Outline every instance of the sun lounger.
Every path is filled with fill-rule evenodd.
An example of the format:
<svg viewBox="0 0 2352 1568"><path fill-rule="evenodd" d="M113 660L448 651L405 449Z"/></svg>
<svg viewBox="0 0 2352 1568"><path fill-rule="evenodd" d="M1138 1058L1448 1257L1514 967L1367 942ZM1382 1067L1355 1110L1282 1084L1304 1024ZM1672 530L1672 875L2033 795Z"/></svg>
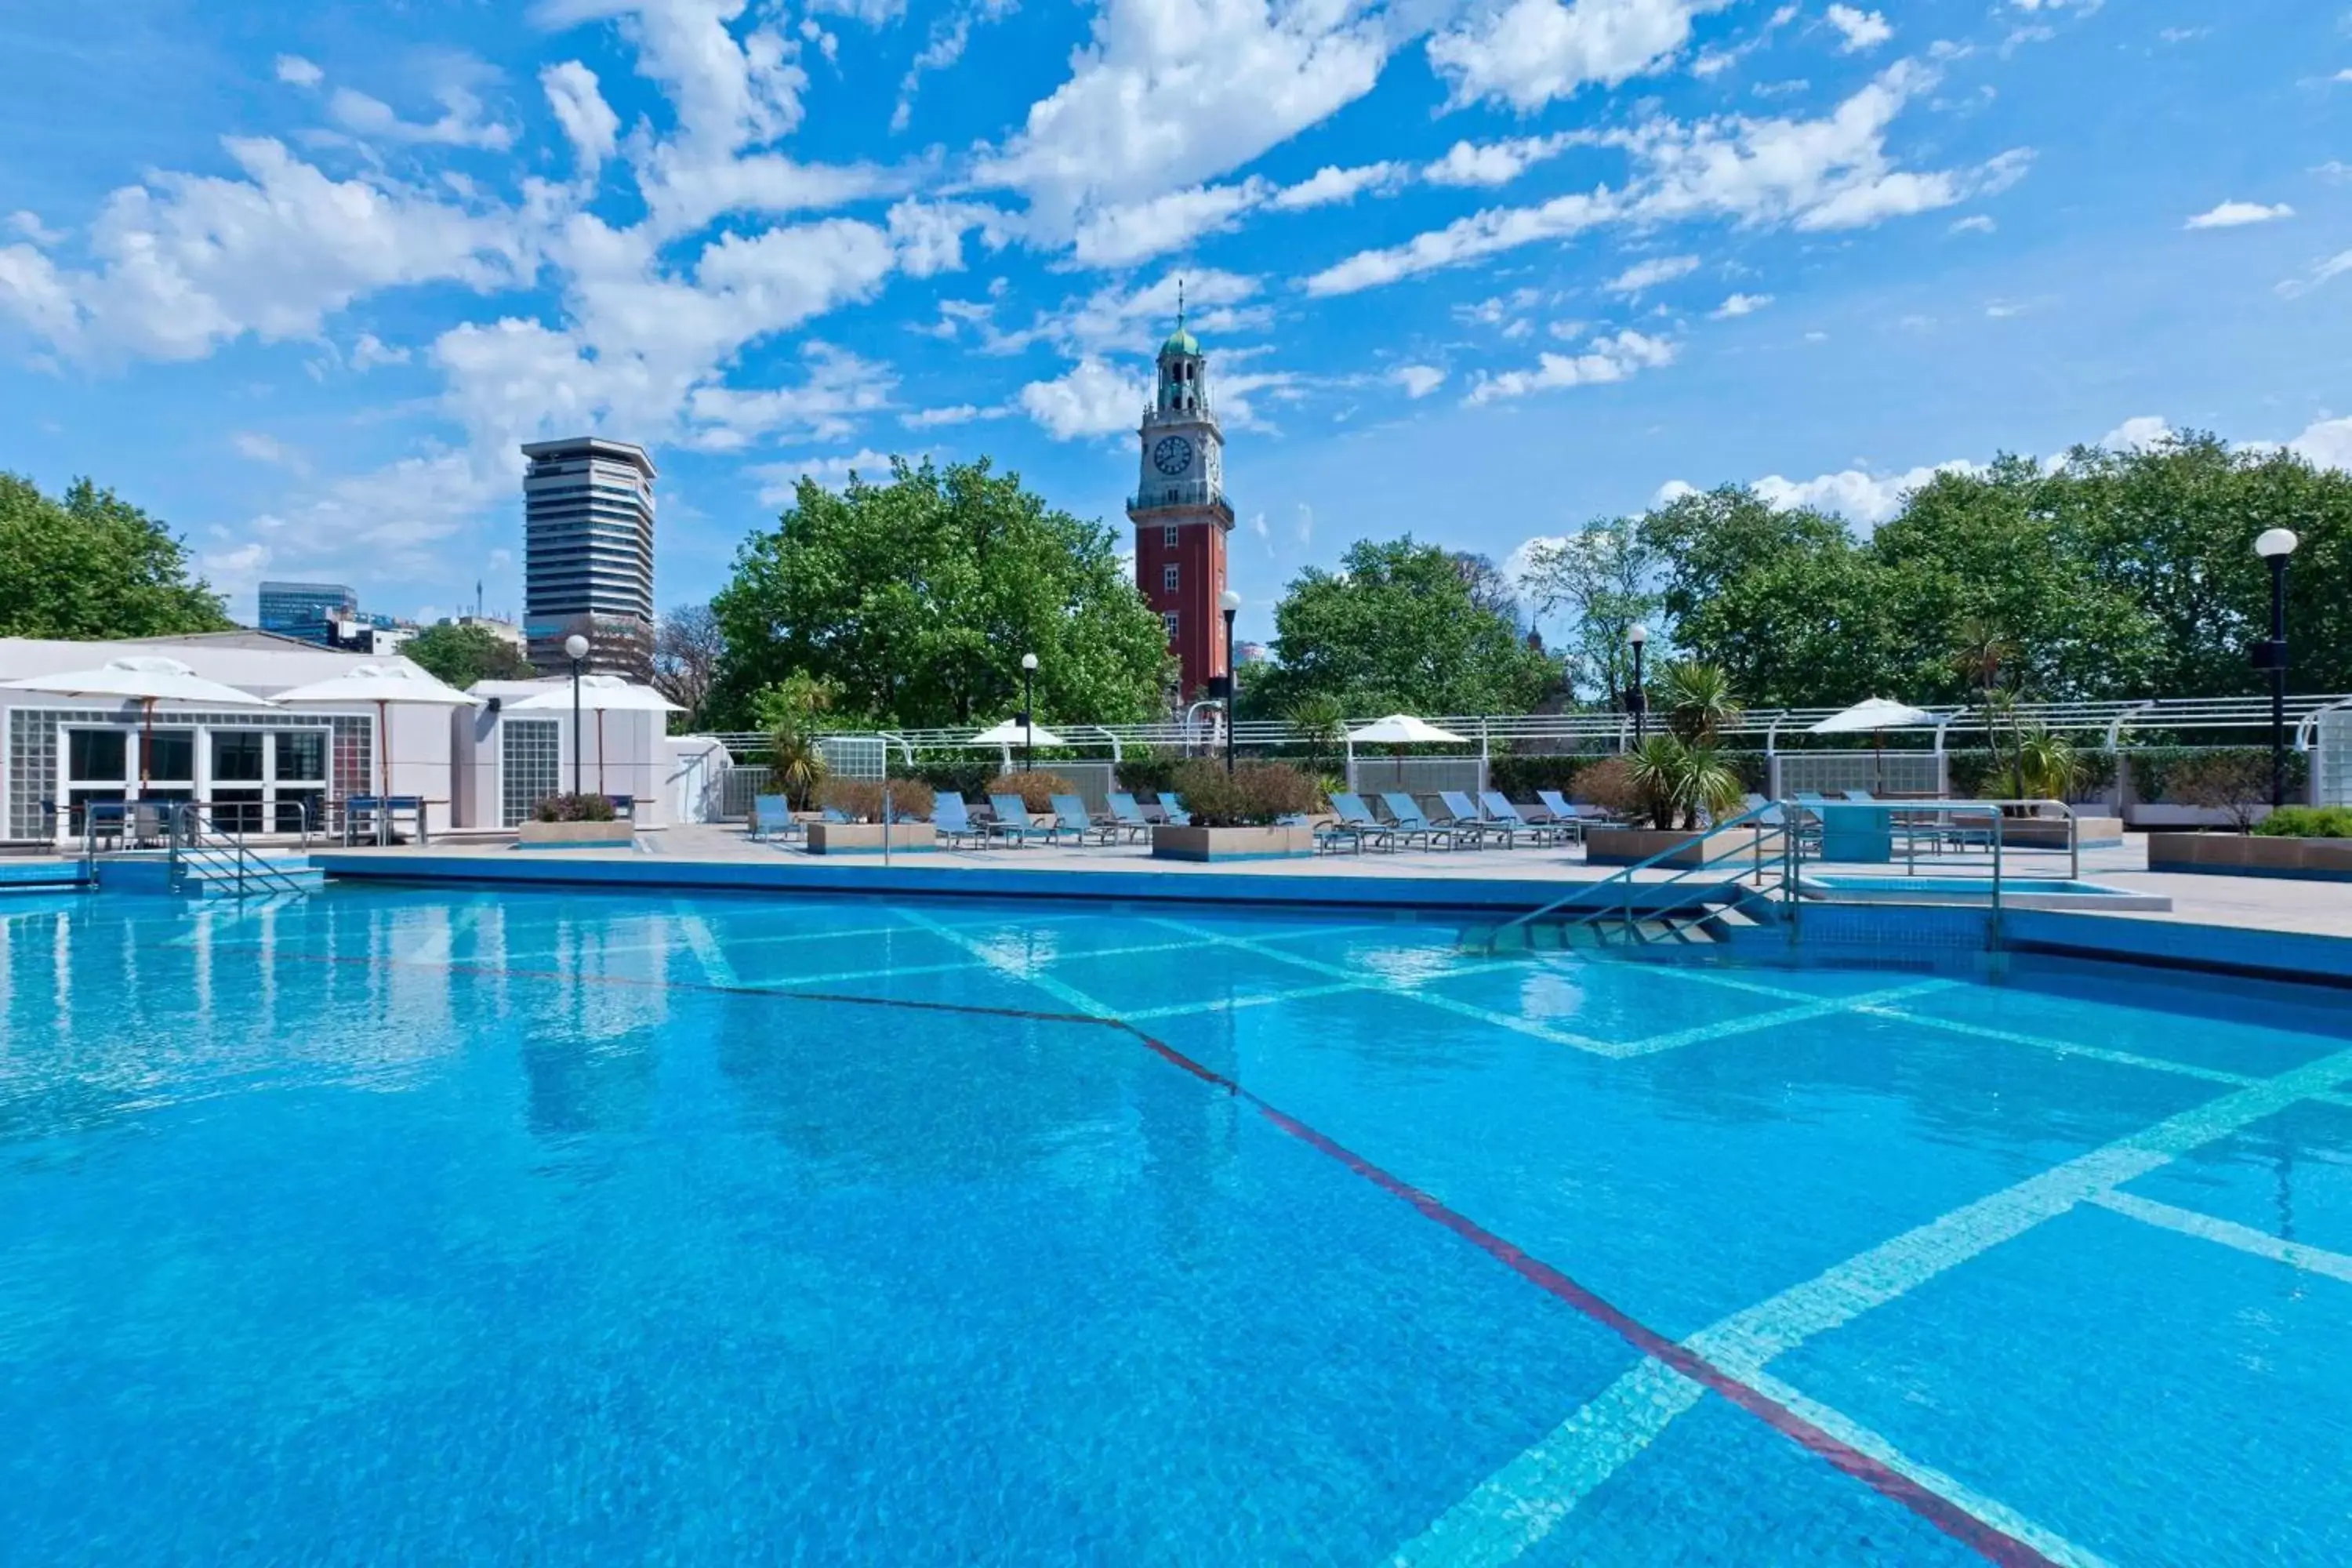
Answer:
<svg viewBox="0 0 2352 1568"><path fill-rule="evenodd" d="M755 840L788 837L798 830L799 826L790 810L787 797L781 795L755 795L749 827L750 837Z"/></svg>
<svg viewBox="0 0 2352 1568"><path fill-rule="evenodd" d="M1412 795L1402 791L1385 791L1381 794L1381 801L1395 820L1395 832L1408 838L1417 837L1432 846L1441 842L1456 848L1465 842L1475 847L1479 844L1476 831L1442 826L1427 818Z"/></svg>
<svg viewBox="0 0 2352 1568"><path fill-rule="evenodd" d="M1050 844L1056 841L1062 830L1057 824L1039 824L1030 819L1022 797L1012 794L998 794L988 796L994 821L990 830L997 837L1007 838L1018 846L1035 839Z"/></svg>
<svg viewBox="0 0 2352 1568"><path fill-rule="evenodd" d="M969 839L977 847L984 847L989 837L985 827L971 819L967 804L959 795L940 794L934 798L933 821L938 836L947 841L951 848L959 839Z"/></svg>
<svg viewBox="0 0 2352 1568"><path fill-rule="evenodd" d="M1129 792L1112 792L1108 796L1112 820L1107 827L1125 841L1148 840L1153 825Z"/></svg>
<svg viewBox="0 0 2352 1568"><path fill-rule="evenodd" d="M1493 819L1482 813L1465 791L1440 791L1437 795L1445 812L1445 816L1432 819L1438 825L1475 834L1479 844L1489 838L1499 839L1506 848L1515 847L1517 834L1527 829L1516 821Z"/></svg>
<svg viewBox="0 0 2352 1568"><path fill-rule="evenodd" d="M1055 815L1056 825L1065 832L1074 836L1077 843L1083 845L1091 840L1107 844L1114 841L1116 828L1112 824L1094 822L1089 816L1082 801L1074 795L1057 794L1049 797Z"/></svg>
<svg viewBox="0 0 2352 1568"><path fill-rule="evenodd" d="M1167 821L1173 826L1191 826L1191 816L1184 808L1180 795L1173 792L1160 791L1158 796L1158 802Z"/></svg>
<svg viewBox="0 0 2352 1568"><path fill-rule="evenodd" d="M1478 799L1488 819L1516 826L1528 832L1536 843L1569 841L1580 837L1580 826L1573 817L1564 820L1549 811L1538 808L1524 812L1498 790L1481 791Z"/></svg>
<svg viewBox="0 0 2352 1568"><path fill-rule="evenodd" d="M1357 836L1360 848L1364 840L1373 840L1379 847L1392 847L1396 835L1389 826L1379 821L1358 795L1346 792L1335 792L1329 797L1340 827Z"/></svg>

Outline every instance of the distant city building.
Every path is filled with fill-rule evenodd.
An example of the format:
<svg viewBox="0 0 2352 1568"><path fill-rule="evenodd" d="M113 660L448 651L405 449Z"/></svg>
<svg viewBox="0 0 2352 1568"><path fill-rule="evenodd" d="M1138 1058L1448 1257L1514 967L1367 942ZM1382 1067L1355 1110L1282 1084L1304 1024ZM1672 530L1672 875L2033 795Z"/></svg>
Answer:
<svg viewBox="0 0 2352 1568"><path fill-rule="evenodd" d="M324 645L340 650L383 657L396 653L419 628L414 625L384 615L354 613L332 616L327 624L329 635Z"/></svg>
<svg viewBox="0 0 2352 1568"><path fill-rule="evenodd" d="M523 627L507 620L478 615L460 615L454 617L445 617L437 624L483 629L519 650L527 650L528 639Z"/></svg>
<svg viewBox="0 0 2352 1568"><path fill-rule="evenodd" d="M1234 647L1236 664L1261 664L1272 661L1270 652L1264 643L1253 641L1239 641Z"/></svg>
<svg viewBox="0 0 2352 1568"><path fill-rule="evenodd" d="M587 668L644 680L650 673L653 635L654 467L642 447L594 437L525 444L525 632L529 655L536 667L552 675L571 668L562 645L576 633L591 644Z"/></svg>
<svg viewBox="0 0 2352 1568"><path fill-rule="evenodd" d="M357 615L357 597L350 587L340 584L266 580L257 586L257 628L326 647L332 646L330 622L339 616Z"/></svg>
<svg viewBox="0 0 2352 1568"><path fill-rule="evenodd" d="M1184 329L1181 299L1176 329L1158 351L1155 395L1139 426L1140 455L1139 486L1127 509L1135 531L1138 589L1162 619L1170 651L1180 660L1182 696L1191 700L1230 668L1219 601L1226 586L1227 538L1235 520L1222 488L1222 432L1210 399L1202 345Z"/></svg>

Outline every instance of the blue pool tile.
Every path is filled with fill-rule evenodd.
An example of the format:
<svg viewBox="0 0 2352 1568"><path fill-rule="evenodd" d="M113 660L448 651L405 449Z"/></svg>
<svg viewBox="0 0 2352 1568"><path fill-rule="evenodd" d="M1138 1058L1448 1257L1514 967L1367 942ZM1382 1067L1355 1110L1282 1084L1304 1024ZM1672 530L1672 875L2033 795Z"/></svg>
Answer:
<svg viewBox="0 0 2352 1568"><path fill-rule="evenodd" d="M2305 1102L2126 1184L2124 1191L2242 1226L2269 1237L2352 1256L2352 1109Z"/></svg>

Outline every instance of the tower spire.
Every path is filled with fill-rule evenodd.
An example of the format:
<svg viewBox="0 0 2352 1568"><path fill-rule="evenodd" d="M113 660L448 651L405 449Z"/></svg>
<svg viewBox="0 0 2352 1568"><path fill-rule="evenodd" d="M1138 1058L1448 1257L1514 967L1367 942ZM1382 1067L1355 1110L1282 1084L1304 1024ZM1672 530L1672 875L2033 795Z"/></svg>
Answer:
<svg viewBox="0 0 2352 1568"><path fill-rule="evenodd" d="M1178 306L1176 315L1176 329L1179 335L1182 332L1185 320L1184 280L1180 275L1178 293Z"/></svg>

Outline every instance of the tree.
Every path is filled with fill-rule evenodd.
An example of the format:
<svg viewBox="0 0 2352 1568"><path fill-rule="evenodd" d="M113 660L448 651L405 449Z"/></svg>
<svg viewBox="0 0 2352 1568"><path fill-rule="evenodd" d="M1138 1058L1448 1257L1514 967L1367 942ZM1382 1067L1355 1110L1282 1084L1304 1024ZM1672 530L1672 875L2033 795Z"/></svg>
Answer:
<svg viewBox="0 0 2352 1568"><path fill-rule="evenodd" d="M1632 685L1632 654L1627 634L1632 626L1650 620L1661 608L1661 599L1650 585L1654 562L1633 519L1598 519L1578 533L1532 545L1521 584L1532 605L1536 620L1557 616L1568 623L1562 648L1568 679L1575 696L1609 703Z"/></svg>
<svg viewBox="0 0 2352 1568"><path fill-rule="evenodd" d="M186 549L164 523L85 479L77 479L59 500L46 496L29 479L0 471L0 636L80 640L158 637L231 628L223 603L202 578L191 576Z"/></svg>
<svg viewBox="0 0 2352 1568"><path fill-rule="evenodd" d="M836 721L843 725L961 726L1010 714L1021 702L1023 654L1037 654L1036 691L1040 721L1119 721L1147 718L1157 707L1166 658L1164 627L1132 585L1111 531L1055 509L985 460L940 468L894 458L888 482L874 484L855 474L838 495L804 478L774 530L751 535L738 551L732 578L710 605L725 646L707 703L712 723L746 722L755 693L797 671L822 680L836 692Z"/></svg>
<svg viewBox="0 0 2352 1568"><path fill-rule="evenodd" d="M1524 616L1517 586L1488 555L1465 551L1452 552L1452 559L1470 595L1471 602L1481 609L1502 616L1518 629L1524 629Z"/></svg>
<svg viewBox="0 0 2352 1568"><path fill-rule="evenodd" d="M726 647L717 617L709 604L680 605L660 619L656 631L652 658L652 683L662 694L687 710L680 717L688 729L698 726Z"/></svg>
<svg viewBox="0 0 2352 1568"><path fill-rule="evenodd" d="M1555 668L1542 654L1527 647L1511 621L1475 604L1470 586L1446 551L1405 537L1390 542L1360 542L1349 549L1338 574L1310 567L1290 584L1275 612L1277 662L1250 693L1263 711L1286 712L1309 696L1335 697L1351 712L1496 713L1528 711L1551 683Z"/></svg>
<svg viewBox="0 0 2352 1568"><path fill-rule="evenodd" d="M484 626L443 622L418 631L401 646L401 654L446 683L464 690L481 679L519 680L535 679L538 673L521 649Z"/></svg>

